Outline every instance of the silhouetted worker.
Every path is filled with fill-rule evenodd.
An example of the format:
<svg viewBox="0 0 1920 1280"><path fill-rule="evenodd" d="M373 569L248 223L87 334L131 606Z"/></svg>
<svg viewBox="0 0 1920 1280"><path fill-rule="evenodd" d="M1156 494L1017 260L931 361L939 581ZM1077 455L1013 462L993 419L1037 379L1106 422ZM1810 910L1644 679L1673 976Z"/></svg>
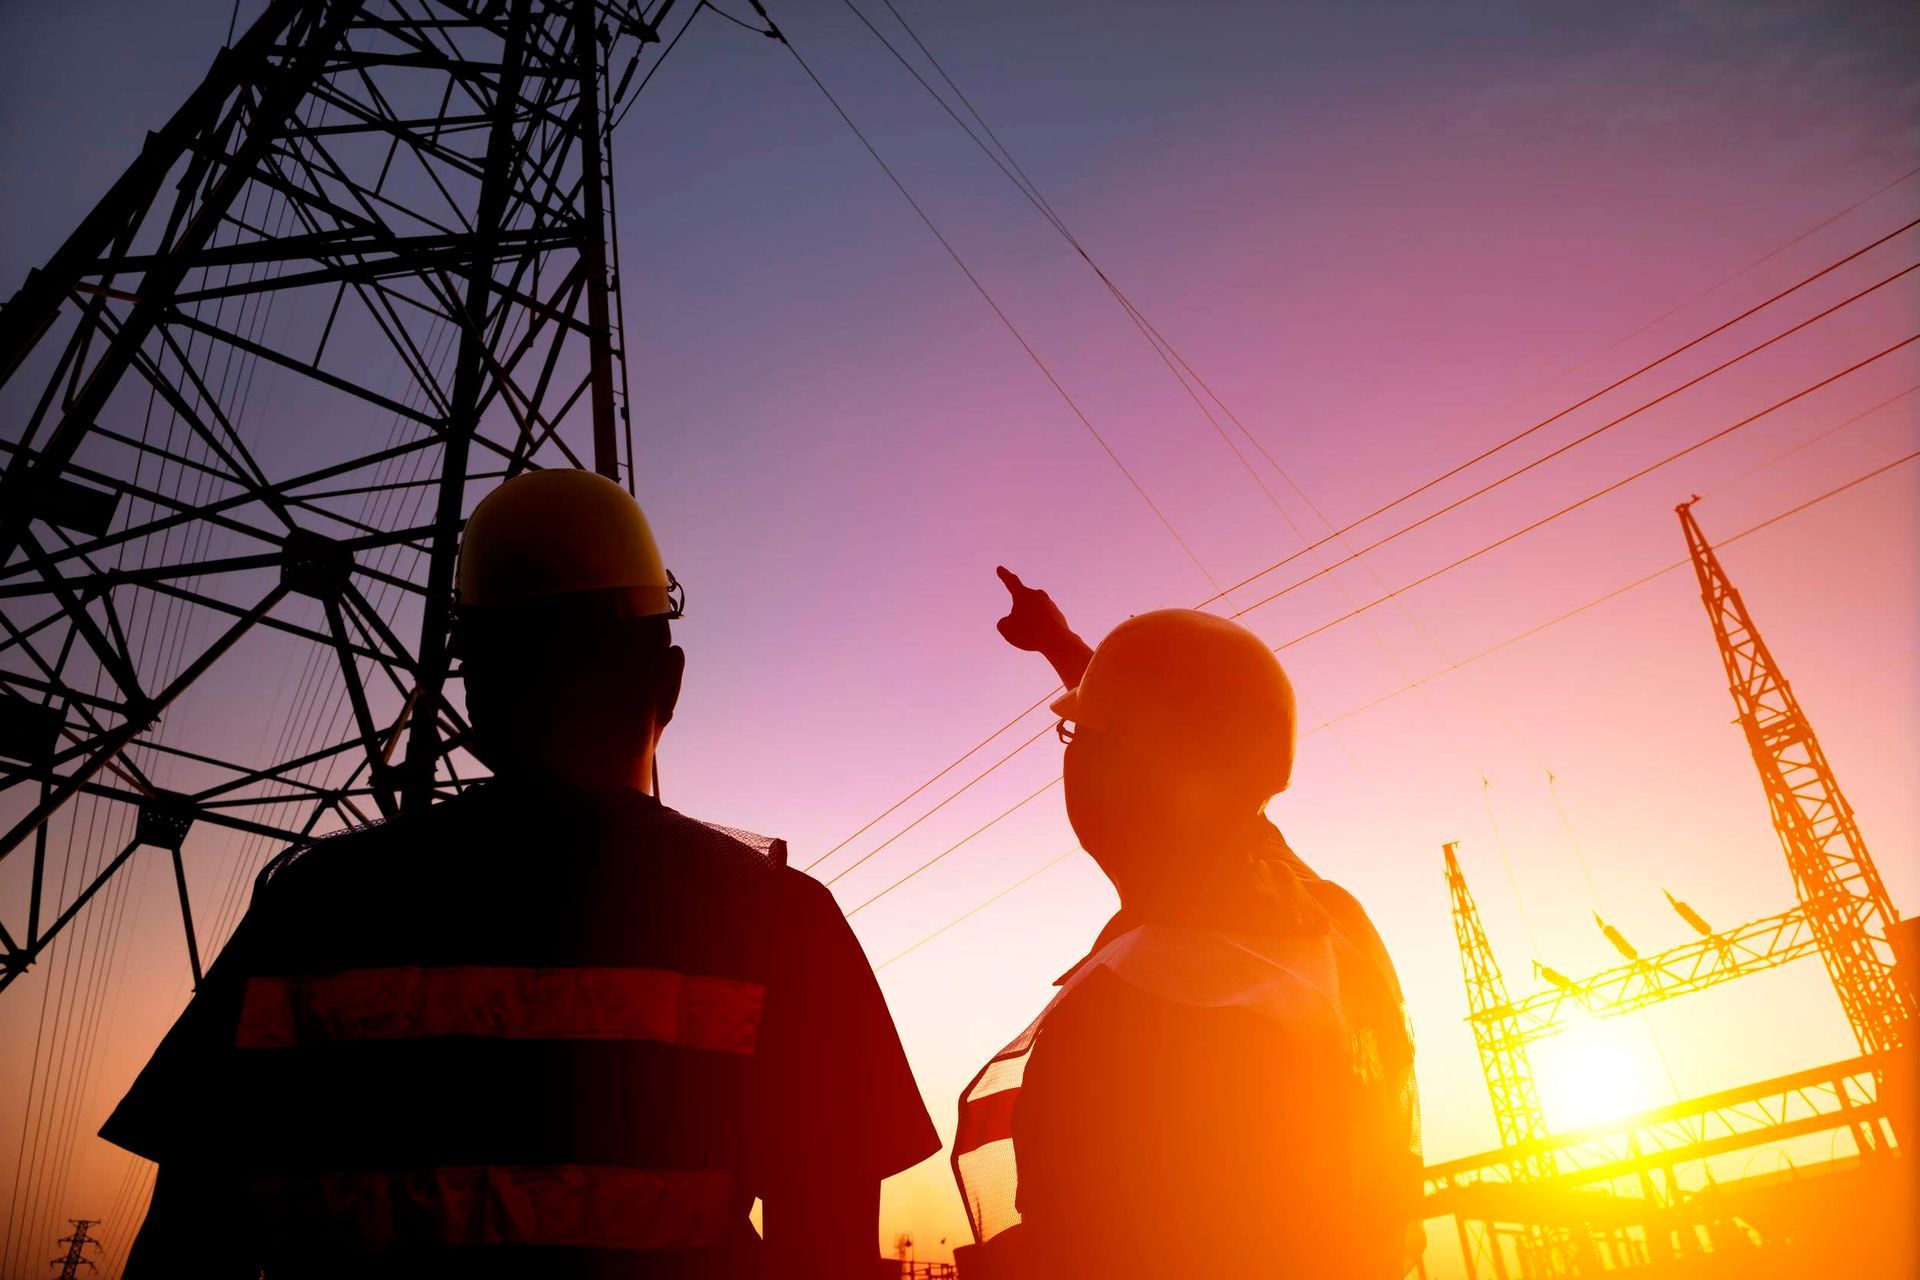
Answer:
<svg viewBox="0 0 1920 1280"><path fill-rule="evenodd" d="M1081 843L1114 883L1122 906L1034 1024L981 1070L963 1096L952 1162L978 1243L961 1252L963 1278L1257 1276L1392 1280L1418 1259L1420 1164L1411 1044L1395 974L1384 948L1355 899L1304 865L1263 814L1269 799L1288 785L1294 755L1294 695L1279 662L1251 632L1219 617L1185 609L1150 612L1123 623L1091 652L1047 596L1001 568L1014 608L998 627L1012 645L1047 656L1069 692L1052 704L1062 723L1066 810Z"/></svg>
<svg viewBox="0 0 1920 1280"><path fill-rule="evenodd" d="M842 1277L867 1274L876 1259L878 1183L939 1147L867 961L825 888L786 865L782 844L684 818L650 794L654 751L679 696L685 655L669 638L673 587L639 507L607 478L563 469L511 478L476 507L461 544L458 636L477 753L496 774L438 805L282 855L258 884L250 911L194 999L101 1132L160 1165L153 1203L129 1262L129 1277L272 1277ZM764 1201L765 1246L748 1218L755 1197Z"/></svg>

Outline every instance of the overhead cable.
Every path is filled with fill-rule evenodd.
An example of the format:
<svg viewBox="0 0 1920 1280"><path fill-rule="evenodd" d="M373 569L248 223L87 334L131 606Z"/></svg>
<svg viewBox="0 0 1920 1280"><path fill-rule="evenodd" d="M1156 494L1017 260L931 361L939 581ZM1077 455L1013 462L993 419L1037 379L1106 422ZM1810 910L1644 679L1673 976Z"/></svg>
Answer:
<svg viewBox="0 0 1920 1280"><path fill-rule="evenodd" d="M1346 719L1410 691L1417 684L1423 684L1497 652L1689 565L1689 559L1676 561L1460 660L1449 668L1383 696L1334 719ZM1798 515L1900 467L1920 459L1920 450L1913 450L1745 528L1716 540L1719 547L1730 545ZM1077 848L1064 851L897 952L875 968L882 969L907 956L1001 900L1077 852Z"/></svg>
<svg viewBox="0 0 1920 1280"><path fill-rule="evenodd" d="M1763 408L1557 510L1315 627L1272 647L1274 652L1281 652L1354 618L1414 588L1430 582L1575 511L1711 443L1725 437L1877 361L1920 340L1920 332ZM932 856L845 914L863 910L955 852L982 832L999 823L1060 780L1056 778L980 828ZM1003 756L986 773L998 768L1041 737L1038 733ZM942 802L943 806L956 798L958 793Z"/></svg>
<svg viewBox="0 0 1920 1280"><path fill-rule="evenodd" d="M776 34L805 73L911 208L1077 419L1208 583L1217 588L1218 582L1153 498L1024 335L911 192L785 34L774 28Z"/></svg>
<svg viewBox="0 0 1920 1280"><path fill-rule="evenodd" d="M1300 491L1274 457L1092 257L965 94L890 0L881 1L992 141L991 148L851 0L841 1L1043 216L1090 267L1170 369L1176 361L1295 490ZM1597 390L1582 399L1533 424L1273 564L1200 602L1203 608L1464 471L1706 341L1920 224L1918 217ZM1908 170L1861 199L1802 232L1693 299L1709 293L1919 173L1917 168ZM1667 318L1690 303L1681 303L1619 341L1623 342ZM1203 404L1200 409L1226 438ZM1194 394L1176 369L1183 388Z"/></svg>
<svg viewBox="0 0 1920 1280"><path fill-rule="evenodd" d="M1198 603L1201 607L1253 582L1307 553L1343 537L1354 529L1496 453L1508 445L1561 418L1709 338L1850 262L1907 230L1920 225L1920 219L1916 219L1806 277L1728 321L1704 333L1635 371L1491 448L1379 506L1363 516L1306 545L1298 551ZM1687 389L1782 340L1920 267L1918 263L1883 279L1678 386L1562 446L1515 469L1409 525L1327 565L1315 573L1231 615L1237 617L1339 567L1475 499ZM971 748L807 866L811 869L934 784L1006 731L1052 696L1051 692Z"/></svg>
<svg viewBox="0 0 1920 1280"><path fill-rule="evenodd" d="M1228 615L1236 619L1447 514L1657 406L1726 369L1757 354L1920 268L1918 262L1884 278L1760 343L1616 417L1597 426L1398 529L1354 551ZM1243 586L1298 557L1297 553L1237 585ZM1805 395L1861 366L1856 365L1799 393ZM1915 339L1909 338L1861 362L1869 363ZM1314 545L1322 545L1339 534L1334 534ZM1746 425L1743 421L1727 431ZM1350 523L1341 533L1355 527ZM1772 412L1774 405L1761 413Z"/></svg>

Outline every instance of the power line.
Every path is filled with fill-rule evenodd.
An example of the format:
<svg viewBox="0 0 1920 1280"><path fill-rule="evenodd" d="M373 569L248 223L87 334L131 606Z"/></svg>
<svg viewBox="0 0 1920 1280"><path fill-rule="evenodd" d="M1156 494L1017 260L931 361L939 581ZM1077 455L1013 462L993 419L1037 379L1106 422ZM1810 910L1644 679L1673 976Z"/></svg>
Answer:
<svg viewBox="0 0 1920 1280"><path fill-rule="evenodd" d="M633 96L629 98L608 127L609 133L617 129L629 113L657 72L687 33L703 9L711 9L734 21L738 21L704 0L699 0L678 31L666 45L633 91ZM637 61L640 51L636 51L634 56Z"/></svg>
<svg viewBox="0 0 1920 1280"><path fill-rule="evenodd" d="M1191 397L1192 391L1173 364L1176 360L1296 492L1301 492L1283 467L1089 254L964 92L890 0L881 1L994 145L990 147L851 0L842 3L1000 170L1092 269ZM1396 507L1693 348L1919 224L1918 217L1561 410L1511 436L1337 530L1200 603L1209 604ZM1686 302L1668 310L1615 343L1616 347L1804 239L1919 173L1915 167L1794 237ZM1196 404L1224 439L1225 433L1196 396Z"/></svg>
<svg viewBox="0 0 1920 1280"><path fill-rule="evenodd" d="M1258 439L1232 411L1185 359L1105 273L1054 210L1029 175L1019 165L1018 162L957 83L890 0L882 0L894 18L933 67L935 71L954 93L955 95L994 144L991 148L959 115L939 92L934 88L891 41L867 17L852 0L842 0L849 11L858 19L874 38L878 41L897 62L900 64L916 82L927 92L955 123L1087 263L1127 314L1130 320L1146 339L1146 337L1156 354L1180 382L1182 389L1193 399L1196 405L1232 451L1241 464L1255 480L1291 526L1292 521L1271 491L1254 473L1237 446L1225 434L1224 430L1204 403L1201 402L1179 370L1173 366L1176 359L1181 367L1193 378L1194 382L1207 392L1208 395L1222 410L1247 439L1261 452L1265 459L1304 500L1305 495L1272 455ZM1573 405L1514 437L1512 437L1506 442L1460 465L1453 470L1436 477L1424 486L1376 510L1374 516L1429 487L1489 456L1490 454L1593 401L1596 398L1682 352L1717 334L1775 301L1892 238L1894 235L1898 235L1900 231L1889 233L1888 235L1700 336L1663 357L1614 382ZM1757 260L1751 265L1743 270L1746 270L1780 253L1793 244L1798 242L1920 171L1918 168L1895 179L1879 189L1814 226L1814 225ZM895 811L903 804L925 790L933 782L946 775L961 762L959 759L939 771L934 777L915 789L885 811L815 860L810 866L816 865ZM1300 535L1304 546L1280 564L1282 564L1339 537L1355 526L1350 525L1340 530L1333 530L1327 538L1310 543L1304 535ZM960 760L970 757L1005 729L997 731L981 743L972 748ZM1637 333L1651 326L1673 312L1665 313L1635 332ZM1220 592L1206 601L1202 602L1203 605L1221 597L1229 592ZM1902 228L1900 230L1905 230L1920 224L1920 218ZM863 862L879 850L869 851L860 861ZM1332 530L1331 522L1321 515L1322 522ZM1337 563L1346 563L1354 558L1352 555ZM1705 291L1709 293L1720 286L1718 283ZM1338 565L1327 566L1322 572L1329 571ZM1012 723L1017 723L1020 716L1016 716L1014 721L1008 723L1010 728ZM843 875L854 867L845 868L840 874ZM905 832L896 833L893 839L896 839ZM1537 459L1533 466L1546 459ZM1271 568L1277 568L1277 564L1264 572L1270 572ZM1447 656L1444 651L1441 654L1444 659ZM1363 521L1373 516L1363 517ZM1299 534L1298 528L1295 526L1296 534ZM930 815L923 815L921 820ZM1741 272L1734 273L1736 277ZM1256 578L1263 575L1253 575ZM1237 585L1246 585L1246 582ZM760 7L756 4L756 10ZM1237 588L1229 588L1229 591ZM948 802L942 801L942 805ZM1687 305L1685 302L1681 306ZM949 801L954 797L949 797Z"/></svg>
<svg viewBox="0 0 1920 1280"><path fill-rule="evenodd" d="M942 232L923 207L789 39L777 27L772 30L821 93L911 208L1063 401L1210 585L1218 588L1218 582L1169 519L1050 368Z"/></svg>
<svg viewBox="0 0 1920 1280"><path fill-rule="evenodd" d="M823 882L830 887L910 832L1006 763L1021 751L1040 739L1051 726L1044 725L1016 746L1011 751L970 779L954 792L847 866Z"/></svg>
<svg viewBox="0 0 1920 1280"><path fill-rule="evenodd" d="M1764 350L1920 268L1919 262L1888 276L1756 345L1661 394L1504 474L1383 537L1229 615L1238 618L1437 519L1587 442ZM1808 388L1799 394L1804 395L1915 340L1908 338L1854 366ZM1715 435L1662 461L1661 465L1719 437ZM1769 413L1791 400L1763 409L1762 414ZM1743 421L1726 430L1731 431L1747 424ZM1271 568L1253 576L1264 576ZM1350 523L1343 532L1356 527ZM1320 545L1337 535L1322 540Z"/></svg>
<svg viewBox="0 0 1920 1280"><path fill-rule="evenodd" d="M1184 390L1305 545L1288 560L1338 538L1355 526L1334 530L1331 522L1322 515L1265 445L1253 434L1224 401L1119 288L1088 252L1057 213L1037 185L1019 164L1017 160L939 60L890 0L882 0L895 20L993 143L990 147L924 77L905 55L883 34L852 0L843 0L844 5L1084 260L1124 310L1129 319L1148 341L1156 355L1180 383ZM1248 465L1247 460L1238 447L1226 435L1225 432L1211 412L1199 398L1187 381L1188 376L1206 393L1275 470L1310 507L1331 532L1328 537L1311 543L1293 522L1272 491ZM1735 324L1776 301L1861 255L1899 233L1920 223L1920 218L1872 243L1585 398L1557 414L1538 423L1494 448L1429 481L1422 489L1438 484L1448 477L1543 427ZM1692 302L1713 292L1729 281L1783 252L1826 226L1830 225L1918 173L1920 168L1909 170L1854 203L1794 236L1738 271L1706 289L1694 298L1674 306L1606 349L1612 350L1639 333L1652 327ZM960 764L960 760L952 763L809 865L816 865L895 811ZM1362 521L1373 517L1423 490L1417 489L1377 510ZM993 740L1005 727L970 749L963 760ZM1450 656L1441 650L1428 632L1429 643L1434 643L1442 658L1451 662ZM936 810L961 794L961 791L947 798ZM872 850L860 860L862 863L880 850ZM1209 603L1227 593L1225 591L1201 603ZM1017 722L1022 716L1016 716L1006 728ZM898 832L886 844L906 833ZM1339 563L1346 563L1354 558L1352 554ZM932 814L925 814L914 825ZM854 867L843 869L841 876ZM1324 572L1338 566L1330 565ZM1545 459L1536 460L1536 465ZM1173 363L1178 362L1179 368Z"/></svg>
<svg viewBox="0 0 1920 1280"><path fill-rule="evenodd" d="M1055 777L935 855L844 913L848 918L872 905L976 838L1060 783L1064 779Z"/></svg>
<svg viewBox="0 0 1920 1280"><path fill-rule="evenodd" d="M1322 543L1368 522L1466 470L1627 383L1678 356L1920 224L1919 217L1882 236L1737 315L1612 382L1562 410L1523 429L1457 465L1347 523ZM1848 299L1708 372L1705 378L1841 307L1907 272L1903 271ZM1241 588L1297 559L1301 552L1278 561L1227 588L1201 604L1209 603ZM1684 390L1702 379L1697 377L1674 390ZM1635 414L1660 401L1656 400L1640 407ZM1609 428L1625 418L1606 424ZM1575 443L1591 438L1592 432Z"/></svg>
<svg viewBox="0 0 1920 1280"><path fill-rule="evenodd" d="M1303 555L1342 537L1359 526L1400 505L1412 497L1498 452L1510 444L1565 416L1573 411L1689 349L1824 276L1908 230L1920 225L1920 219L1915 219L1806 277L1730 320L1709 330L1658 359L1592 393L1574 404L1510 437L1505 441L1450 469L1337 529L1333 529L1327 536L1309 543L1282 560L1199 602L1203 606L1255 581ZM1383 545L1471 501L1641 413L1743 360L1748 358L1920 267L1918 263L1885 278L1762 342L1655 398L1498 478L1395 532L1341 558L1300 580L1231 615L1237 617L1361 557ZM930 778L806 867L810 869L894 812L980 750L1041 704L1036 702L939 771ZM1370 605L1351 611L1342 618L1363 614ZM1287 473L1267 454L1269 461L1284 478ZM945 805L962 793L957 792L941 805ZM1232 417L1231 411L1222 403L1222 408ZM838 874L843 875L853 867L848 867Z"/></svg>
<svg viewBox="0 0 1920 1280"><path fill-rule="evenodd" d="M1915 334L1804 388L1770 404L1758 411L1730 425L1701 438L1657 460L1598 490L1594 491L1571 503L1564 505L1547 515L1449 562L1434 570L1362 604L1356 606L1326 622L1275 647L1276 652L1294 645L1343 623L1363 615L1370 610L1388 601L1396 599L1404 593L1465 565L1503 546L1575 511L1602 497L1710 444L1736 432L1769 415L1810 395L1855 372L1872 364L1920 339L1920 334ZM885 847L940 809L951 803L976 783L1006 763L1042 736L1045 731L1044 727L1003 755L990 766L943 800L931 810L924 814L907 828L891 837L878 848L872 850L834 876L828 883L833 883L867 861ZM1424 519L1361 549L1288 587L1238 611L1230 616L1237 618L1322 575L1369 552L1409 531L1425 521L1467 501L1511 477L1509 476L1470 495ZM883 891L876 898L890 892L906 879L952 852L951 848L943 851L933 859ZM1821 317L1817 316L1763 343L1761 347L1768 345ZM1844 302L1819 314L1825 315L1847 304ZM855 910L863 909L875 899L869 899L860 904ZM1876 285L1853 297L1857 298L1881 286ZM1911 267L1887 280L1894 279L1916 268ZM1538 464L1542 459L1527 465L1531 467ZM1574 446L1570 444L1563 447L1561 451ZM1596 431L1583 438L1590 438ZM1642 411L1637 408L1634 413ZM1675 393L1669 391L1668 396ZM1720 368L1726 368L1724 363ZM1883 280L1881 284L1889 282Z"/></svg>
<svg viewBox="0 0 1920 1280"><path fill-rule="evenodd" d="M1077 845L1065 850L974 906L875 966L876 972L889 966L941 936L966 920L979 913L1080 851Z"/></svg>
<svg viewBox="0 0 1920 1280"><path fill-rule="evenodd" d="M1506 639L1460 659L1447 668L1340 715L1336 720L1350 718L1412 690L1606 603L1688 565L1690 561L1682 559L1669 564ZM1920 450L1913 450L1717 541L1723 547L1761 532L1920 458ZM885 968L932 941L1002 899L1079 850L1067 850L953 918L885 960L875 968ZM939 858L953 851L943 850Z"/></svg>
<svg viewBox="0 0 1920 1280"><path fill-rule="evenodd" d="M1444 565L1282 643L1272 647L1276 654L1356 617L1412 589L1425 584L1541 528L1706 445L1723 438L1919 340L1918 333L1780 400L1671 454ZM1038 796L1036 791L982 827L936 854L846 913L862 910L937 863ZM995 770L1041 737L1037 732L980 775ZM942 801L942 807L958 797L958 792Z"/></svg>
<svg viewBox="0 0 1920 1280"><path fill-rule="evenodd" d="M1203 605L1221 597L1285 563L1340 537L1357 525L1389 509L1498 451L1525 436L1580 408L1635 377L1723 331L1788 294L1825 275L1915 225L1920 225L1920 218L1853 253L1665 355L1659 359L1633 371L1552 417L1548 418L1459 466L1433 479L1426 484L1384 506L1376 509L1375 512L1344 528L1336 530L1306 496L1286 470L1256 436L1246 426L1217 393L1119 288L1093 258L1039 190L1038 184L1027 174L978 109L890 0L882 0L895 20L900 25L934 70L953 92L993 144L991 147L956 112L941 94L920 73L896 46L878 29L852 0L842 0L846 7L867 30L908 73L930 97L932 97L942 109L995 166L1019 190L1027 200L1054 228L1087 264L1123 309L1130 320L1152 347L1156 355L1169 370L1216 432L1304 544L1291 556L1227 591L1216 593L1216 595L1201 602ZM1249 442L1252 443L1264 458L1286 482L1313 510L1330 531L1329 536L1311 543L1280 504L1272 491L1253 470L1238 446L1234 445L1212 413L1188 384L1187 376L1208 395ZM1797 243L1920 172L1920 167L1899 176L1829 217L1802 232L1760 257L1741 270L1710 287L1693 299L1687 300L1643 325L1640 328L1610 346L1608 351L1667 318L1692 302L1777 255ZM817 858L805 870L823 863L826 859L897 810L950 772L966 759L976 753L1038 706L1037 702ZM963 793L982 777L1010 757L1011 753L972 780L907 827L884 842L880 847L872 850L834 877L836 880L877 854L881 850ZM1322 574L1357 557L1353 554L1333 565L1327 565ZM754 7L765 17L765 10L757 2ZM767 34L778 34L770 22ZM1441 658L1451 661L1444 650L1439 650ZM1015 749L1016 752L1029 743L1023 743ZM1538 459L1530 467L1546 460ZM1435 643L1428 632L1429 643ZM1419 624L1409 614L1409 620ZM1180 366L1176 369L1174 361ZM1356 610L1356 614L1365 610ZM900 185L895 178L896 186ZM1676 392L1684 388L1676 388ZM876 161L880 158L875 154ZM1520 470L1523 472L1531 467ZM1347 546L1342 542L1343 549ZM821 86L823 92L825 92L824 86ZM818 78L814 77L817 85ZM841 112L844 119L845 112Z"/></svg>
<svg viewBox="0 0 1920 1280"><path fill-rule="evenodd" d="M1029 705L1016 715L865 824L804 866L802 871L810 872L834 854L933 785L1034 711L1049 702L1061 688L1056 687Z"/></svg>
<svg viewBox="0 0 1920 1280"><path fill-rule="evenodd" d="M1326 630L1397 595L1431 581L1574 511L1650 473L1702 448L1875 362L1920 340L1920 333L1916 333L1826 378L1820 380L1727 427L1723 428L1521 528L1452 561L1359 608L1321 625L1289 642L1293 644ZM1275 597L1270 597L1247 608L1256 608ZM1249 611L1243 608L1235 617Z"/></svg>

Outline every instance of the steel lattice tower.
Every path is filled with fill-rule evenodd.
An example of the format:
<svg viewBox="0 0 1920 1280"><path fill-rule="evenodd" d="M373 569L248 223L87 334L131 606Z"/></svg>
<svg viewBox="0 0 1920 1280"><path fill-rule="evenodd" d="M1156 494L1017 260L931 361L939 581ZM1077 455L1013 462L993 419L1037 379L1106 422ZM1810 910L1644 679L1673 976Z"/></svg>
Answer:
<svg viewBox="0 0 1920 1280"><path fill-rule="evenodd" d="M1844 797L1809 722L1694 517L1688 502L1677 510L1738 713L1803 910L1856 1039L1864 1052L1892 1051L1911 1041L1912 997L1896 983L1890 931L1898 917Z"/></svg>
<svg viewBox="0 0 1920 1280"><path fill-rule="evenodd" d="M72 1234L60 1239L58 1243L69 1246L67 1252L60 1257L51 1260L51 1265L61 1265L59 1280L74 1280L79 1274L78 1268L83 1265L92 1268L98 1266L93 1260L85 1256L84 1249L89 1246L99 1249L99 1242L87 1235L88 1228L97 1224L97 1220L69 1220L75 1229Z"/></svg>
<svg viewBox="0 0 1920 1280"><path fill-rule="evenodd" d="M273 0L0 316L0 857L33 859L26 918L0 921L0 988L12 982L143 845L170 854L197 978L200 952L188 904L189 869L224 838L234 874L263 850L434 801L470 775L448 641L455 551L464 513L498 478L535 466L588 466L633 484L607 138L637 71L661 55L656 32L668 0L415 0ZM80 807L111 837L93 873L51 902L48 865L81 835ZM218 686L183 712L183 694Z"/></svg>
<svg viewBox="0 0 1920 1280"><path fill-rule="evenodd" d="M1469 1015L1489 1091L1501 1144L1509 1148L1547 1137L1549 1130L1537 1092L1522 1030L1496 959L1483 928L1475 902L1457 861L1457 843L1444 845L1445 872L1452 908L1452 918L1468 995ZM1526 1155L1515 1166L1515 1175L1529 1178L1549 1176L1555 1171L1550 1158Z"/></svg>
<svg viewBox="0 0 1920 1280"><path fill-rule="evenodd" d="M1483 927L1476 904L1458 863L1456 842L1448 842L1443 849L1451 913L1468 996L1469 1015L1502 1146L1513 1152L1509 1173L1516 1182L1551 1178L1558 1170L1553 1152L1541 1148L1551 1134L1534 1080L1522 1025ZM1527 1275L1558 1274L1568 1254L1566 1233L1533 1224L1520 1239L1522 1272Z"/></svg>

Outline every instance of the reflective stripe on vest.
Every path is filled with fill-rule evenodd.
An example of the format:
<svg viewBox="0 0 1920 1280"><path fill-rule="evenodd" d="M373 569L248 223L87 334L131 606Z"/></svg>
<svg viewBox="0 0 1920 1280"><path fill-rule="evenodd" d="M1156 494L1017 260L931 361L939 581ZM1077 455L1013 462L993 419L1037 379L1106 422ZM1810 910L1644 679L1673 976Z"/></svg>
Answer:
<svg viewBox="0 0 1920 1280"><path fill-rule="evenodd" d="M460 1037L566 1040L643 1040L692 1049L753 1054L766 990L759 983L638 968L527 968L464 966L363 969L309 977L254 977L248 983L233 1045L239 1049L282 1049L310 1043Z"/></svg>
<svg viewBox="0 0 1920 1280"><path fill-rule="evenodd" d="M319 1240L373 1250L416 1245L437 1248L500 1245L646 1250L701 1248L723 1244L735 1211L733 1175L723 1171L655 1171L565 1164L557 1165L490 1165L249 1179L249 1189L269 1226L309 1242Z"/></svg>

